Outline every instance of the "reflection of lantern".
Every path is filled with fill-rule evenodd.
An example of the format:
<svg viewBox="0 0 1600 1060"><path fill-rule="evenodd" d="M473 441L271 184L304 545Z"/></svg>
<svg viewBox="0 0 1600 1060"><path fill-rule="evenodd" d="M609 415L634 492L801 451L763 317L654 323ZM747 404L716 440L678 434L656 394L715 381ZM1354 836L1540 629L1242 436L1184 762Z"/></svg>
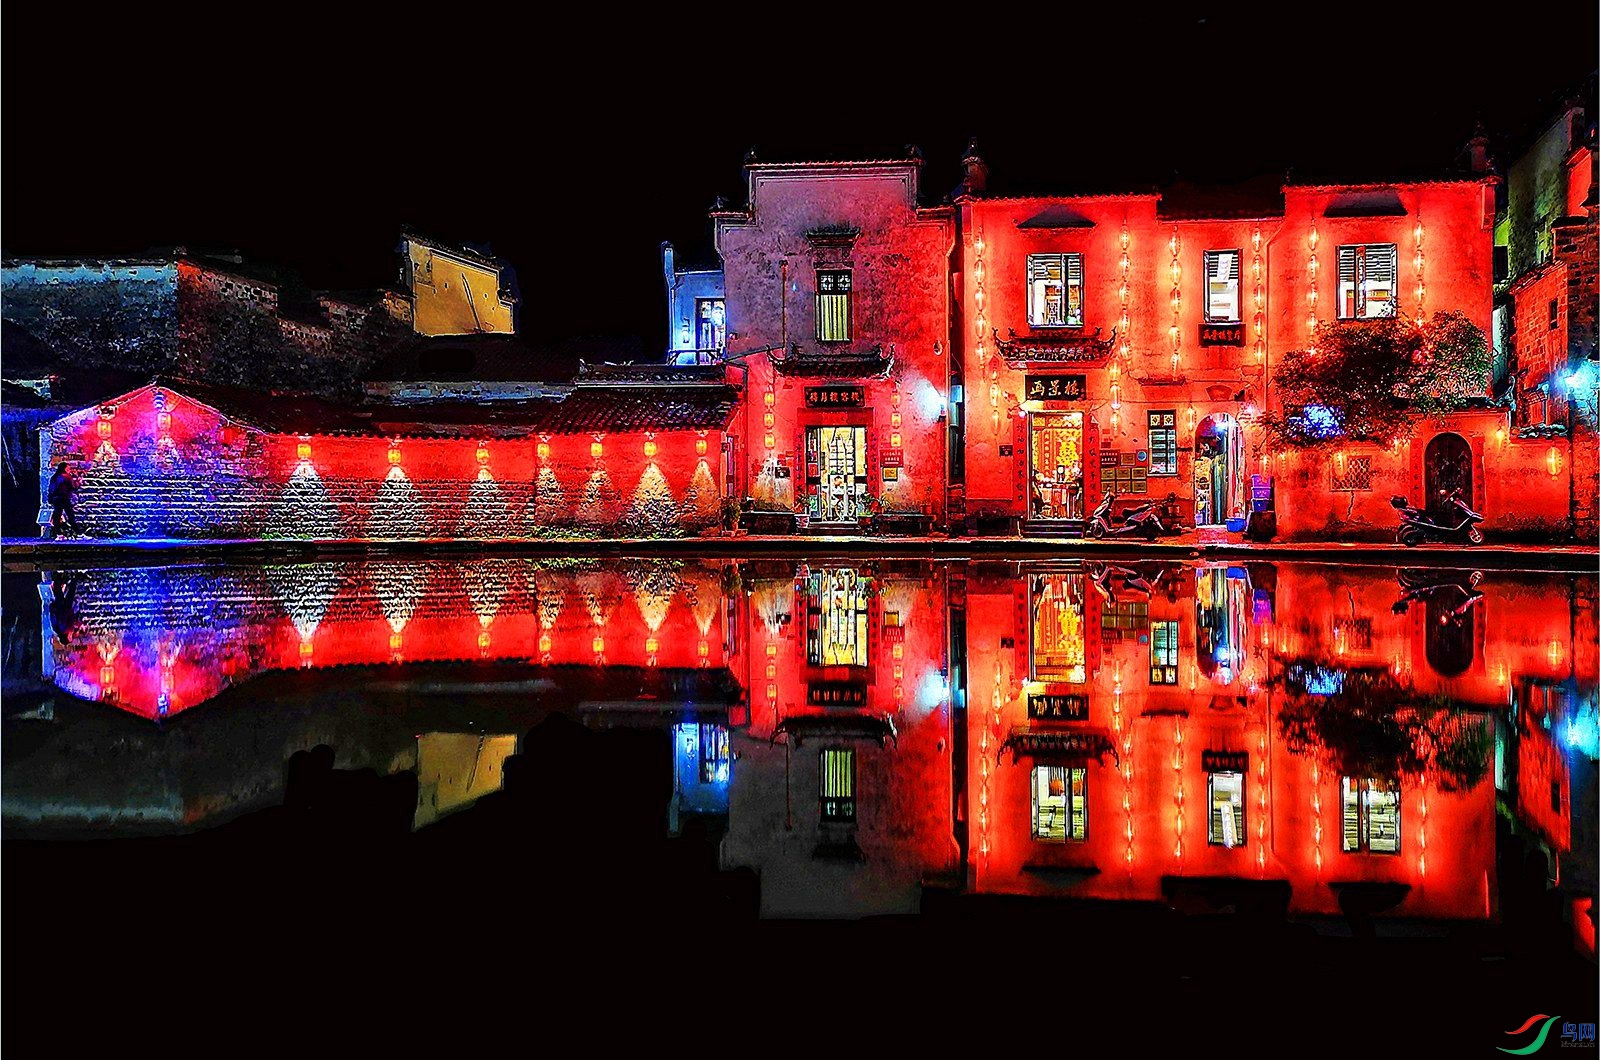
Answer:
<svg viewBox="0 0 1600 1060"><path fill-rule="evenodd" d="M314 646L312 641L308 640L303 640L299 646L299 655L302 666L308 666L312 665L314 652Z"/></svg>
<svg viewBox="0 0 1600 1060"><path fill-rule="evenodd" d="M538 458L542 461L547 461L551 453L551 447L548 439L541 439L537 444L536 450Z"/></svg>
<svg viewBox="0 0 1600 1060"><path fill-rule="evenodd" d="M890 442L892 448L900 448L902 445L902 435L898 432L892 432Z"/></svg>
<svg viewBox="0 0 1600 1060"><path fill-rule="evenodd" d="M653 434L647 434L643 449L645 457L652 459L657 455L658 449L657 444L654 440Z"/></svg>
<svg viewBox="0 0 1600 1060"><path fill-rule="evenodd" d="M764 395L764 403L766 407L770 408L775 405L775 392L769 388Z"/></svg>
<svg viewBox="0 0 1600 1060"><path fill-rule="evenodd" d="M542 634L539 640L539 651L543 654L547 654L551 652L552 648L552 638L547 634Z"/></svg>
<svg viewBox="0 0 1600 1060"><path fill-rule="evenodd" d="M1551 640L1548 646L1547 653L1548 661L1551 667L1560 667L1564 659L1564 648L1562 644L1559 640Z"/></svg>
<svg viewBox="0 0 1600 1060"><path fill-rule="evenodd" d="M901 392L897 389L891 393L891 398L890 398L892 407L897 409L901 406Z"/></svg>
<svg viewBox="0 0 1600 1060"><path fill-rule="evenodd" d="M491 634L486 630L480 632L477 639L477 645L480 652L487 652L491 645Z"/></svg>
<svg viewBox="0 0 1600 1060"><path fill-rule="evenodd" d="M1504 447L1506 439L1506 431L1504 427L1501 427L1496 430L1496 437L1497 445L1502 448Z"/></svg>
<svg viewBox="0 0 1600 1060"><path fill-rule="evenodd" d="M592 650L594 654L598 656L603 654L605 649L604 638L597 636L592 639Z"/></svg>
<svg viewBox="0 0 1600 1060"><path fill-rule="evenodd" d="M1547 452L1547 465L1549 473L1552 477L1559 475L1562 468L1562 461L1559 449L1555 446L1551 446Z"/></svg>
<svg viewBox="0 0 1600 1060"><path fill-rule="evenodd" d="M697 653L699 657L703 659L708 657L709 653L709 645L707 641L701 640L697 646Z"/></svg>
<svg viewBox="0 0 1600 1060"><path fill-rule="evenodd" d="M656 654L659 649L659 641L653 636L647 638L645 645L645 650L647 654L652 655Z"/></svg>
<svg viewBox="0 0 1600 1060"><path fill-rule="evenodd" d="M775 416L773 412L769 411L764 413L763 422L765 428L770 429L774 427L775 421Z"/></svg>
<svg viewBox="0 0 1600 1060"><path fill-rule="evenodd" d="M301 440L298 444L297 449L298 460L305 461L311 460L312 448L309 440Z"/></svg>
<svg viewBox="0 0 1600 1060"><path fill-rule="evenodd" d="M480 465L487 464L489 457L489 452L485 443L481 442L477 445L476 454L476 460Z"/></svg>
<svg viewBox="0 0 1600 1060"><path fill-rule="evenodd" d="M401 650L403 642L403 635L399 632L392 632L389 642L390 650L393 653L398 654Z"/></svg>
<svg viewBox="0 0 1600 1060"><path fill-rule="evenodd" d="M115 671L113 666L106 665L101 667L100 676L100 683L105 686L109 687L115 684Z"/></svg>
<svg viewBox="0 0 1600 1060"><path fill-rule="evenodd" d="M162 411L157 414L157 425L159 434L164 436L170 433L171 425L171 413L167 411Z"/></svg>
<svg viewBox="0 0 1600 1060"><path fill-rule="evenodd" d="M766 687L766 692L768 700L775 700L777 697L778 691L775 683L769 683Z"/></svg>
<svg viewBox="0 0 1600 1060"><path fill-rule="evenodd" d="M902 425L902 417L900 412L893 412L891 415L891 427L898 430Z"/></svg>

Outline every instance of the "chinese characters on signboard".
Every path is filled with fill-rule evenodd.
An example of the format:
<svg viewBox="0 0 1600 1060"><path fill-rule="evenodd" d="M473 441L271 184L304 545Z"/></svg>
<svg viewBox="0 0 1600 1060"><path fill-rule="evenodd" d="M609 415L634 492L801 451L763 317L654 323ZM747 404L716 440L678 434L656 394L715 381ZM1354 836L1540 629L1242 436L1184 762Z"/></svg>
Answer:
<svg viewBox="0 0 1600 1060"><path fill-rule="evenodd" d="M1025 378L1026 387L1024 396L1025 400L1066 400L1071 401L1082 400L1085 396L1085 375L1040 375L1028 374Z"/></svg>
<svg viewBox="0 0 1600 1060"><path fill-rule="evenodd" d="M837 386L811 387L805 388L805 403L808 408L858 408L864 405L864 387L856 385L841 385Z"/></svg>
<svg viewBox="0 0 1600 1060"><path fill-rule="evenodd" d="M1199 343L1202 347L1219 346L1241 346L1245 345L1244 327L1243 323L1222 324L1204 323L1200 325Z"/></svg>

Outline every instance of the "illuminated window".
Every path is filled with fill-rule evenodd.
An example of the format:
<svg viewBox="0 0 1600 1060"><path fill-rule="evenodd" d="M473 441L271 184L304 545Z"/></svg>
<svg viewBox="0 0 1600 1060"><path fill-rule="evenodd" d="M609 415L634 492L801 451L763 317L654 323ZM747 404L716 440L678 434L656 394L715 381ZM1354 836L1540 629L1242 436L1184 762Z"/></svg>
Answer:
<svg viewBox="0 0 1600 1060"><path fill-rule="evenodd" d="M825 822L852 823L856 818L855 795L855 766L853 750L831 748L821 751L820 763L821 771L820 804L821 819Z"/></svg>
<svg viewBox="0 0 1600 1060"><path fill-rule="evenodd" d="M1389 317L1395 315L1397 276L1397 246L1393 244L1362 244L1338 247L1338 315L1340 319L1367 319Z"/></svg>
<svg viewBox="0 0 1600 1060"><path fill-rule="evenodd" d="M868 666L868 614L867 579L854 569L824 569L813 572L810 580L807 625L807 654L809 666Z"/></svg>
<svg viewBox="0 0 1600 1060"><path fill-rule="evenodd" d="M1343 777L1341 782L1342 830L1342 851L1361 852L1396 854L1400 853L1400 791L1378 780Z"/></svg>
<svg viewBox="0 0 1600 1060"><path fill-rule="evenodd" d="M1032 835L1035 840L1050 842L1080 842L1086 840L1086 769L1081 767L1039 766L1032 769Z"/></svg>
<svg viewBox="0 0 1600 1060"><path fill-rule="evenodd" d="M1556 299L1550 299L1548 306L1548 329L1553 331L1558 329L1559 321L1559 301Z"/></svg>
<svg viewBox="0 0 1600 1060"><path fill-rule="evenodd" d="M1178 474L1176 415L1175 410L1155 410L1148 413L1149 431L1149 474L1155 476L1172 476Z"/></svg>
<svg viewBox="0 0 1600 1060"><path fill-rule="evenodd" d="M1240 268L1241 252L1237 250L1205 251L1204 258L1206 280L1204 318L1207 323L1240 323Z"/></svg>
<svg viewBox="0 0 1600 1060"><path fill-rule="evenodd" d="M1085 680L1085 637L1082 574L1064 574L1037 575L1033 580L1032 594L1033 600L1031 662L1033 680L1082 684Z"/></svg>
<svg viewBox="0 0 1600 1060"><path fill-rule="evenodd" d="M1178 622L1174 620L1153 621L1150 625L1150 683L1158 685L1176 685L1178 681L1179 647L1178 636Z"/></svg>
<svg viewBox="0 0 1600 1060"><path fill-rule="evenodd" d="M1361 492L1370 491L1372 487L1371 458L1366 456L1354 457L1337 456L1330 466L1330 490L1337 492Z"/></svg>
<svg viewBox="0 0 1600 1060"><path fill-rule="evenodd" d="M1243 794L1244 790L1244 775L1237 772L1213 772L1208 774L1208 800L1210 811L1208 843L1231 848L1245 845L1246 837Z"/></svg>
<svg viewBox="0 0 1600 1060"><path fill-rule="evenodd" d="M701 783L726 783L729 777L729 730L724 726L702 723L699 727L699 774Z"/></svg>
<svg viewBox="0 0 1600 1060"><path fill-rule="evenodd" d="M826 270L817 272L817 339L821 342L848 342L851 337L851 305L852 275L849 270Z"/></svg>
<svg viewBox="0 0 1600 1060"><path fill-rule="evenodd" d="M1027 297L1029 325L1035 327L1081 327L1083 323L1083 270L1081 253L1029 255L1027 259L1028 292Z"/></svg>
<svg viewBox="0 0 1600 1060"><path fill-rule="evenodd" d="M703 350L721 349L725 347L726 329L726 318L725 303L723 299L697 299L696 304L696 348Z"/></svg>

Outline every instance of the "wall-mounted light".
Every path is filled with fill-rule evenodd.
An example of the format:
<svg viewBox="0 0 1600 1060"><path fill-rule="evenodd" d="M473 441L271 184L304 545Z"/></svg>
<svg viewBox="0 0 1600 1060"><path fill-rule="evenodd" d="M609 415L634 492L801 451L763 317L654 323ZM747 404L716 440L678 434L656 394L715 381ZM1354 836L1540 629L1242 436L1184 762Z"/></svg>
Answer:
<svg viewBox="0 0 1600 1060"><path fill-rule="evenodd" d="M551 448L548 436L541 436L536 446L536 450L537 456L540 461L548 461L551 454Z"/></svg>
<svg viewBox="0 0 1600 1060"><path fill-rule="evenodd" d="M402 455L397 441L392 441L389 446L387 452L387 457L388 463L392 466L398 466L402 460Z"/></svg>
<svg viewBox="0 0 1600 1060"><path fill-rule="evenodd" d="M1549 473L1552 477L1558 476L1562 469L1563 463L1560 451L1556 446L1550 446L1547 452L1547 465Z"/></svg>
<svg viewBox="0 0 1600 1060"><path fill-rule="evenodd" d="M165 436L170 433L172 419L169 411L164 410L157 413L157 428L160 435Z"/></svg>
<svg viewBox="0 0 1600 1060"><path fill-rule="evenodd" d="M297 451L298 459L303 462L310 461L312 453L312 448L309 439L302 439L297 446Z"/></svg>
<svg viewBox="0 0 1600 1060"><path fill-rule="evenodd" d="M604 451L603 444L601 436L596 435L590 446L590 451L591 457L597 460L602 459Z"/></svg>
<svg viewBox="0 0 1600 1060"><path fill-rule="evenodd" d="M653 433L647 433L643 447L643 451L646 458L652 459L657 455L658 449Z"/></svg>
<svg viewBox="0 0 1600 1060"><path fill-rule="evenodd" d="M769 450L775 449L775 438L773 434L767 433L764 437L764 447Z"/></svg>
<svg viewBox="0 0 1600 1060"><path fill-rule="evenodd" d="M481 465L487 464L489 460L489 451L485 443L480 441L476 449L476 460Z"/></svg>
<svg viewBox="0 0 1600 1060"><path fill-rule="evenodd" d="M702 456L706 455L708 446L707 441L703 434L695 441L695 450L696 454Z"/></svg>

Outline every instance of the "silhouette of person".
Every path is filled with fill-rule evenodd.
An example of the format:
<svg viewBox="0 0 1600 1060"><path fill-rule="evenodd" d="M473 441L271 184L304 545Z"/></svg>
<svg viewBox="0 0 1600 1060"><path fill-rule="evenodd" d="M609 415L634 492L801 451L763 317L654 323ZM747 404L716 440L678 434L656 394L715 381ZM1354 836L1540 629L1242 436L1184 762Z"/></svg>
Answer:
<svg viewBox="0 0 1600 1060"><path fill-rule="evenodd" d="M66 462L60 462L50 480L47 492L47 499L52 509L51 522L52 536L59 536L64 530L73 534L79 534L83 532L73 506L77 485Z"/></svg>

